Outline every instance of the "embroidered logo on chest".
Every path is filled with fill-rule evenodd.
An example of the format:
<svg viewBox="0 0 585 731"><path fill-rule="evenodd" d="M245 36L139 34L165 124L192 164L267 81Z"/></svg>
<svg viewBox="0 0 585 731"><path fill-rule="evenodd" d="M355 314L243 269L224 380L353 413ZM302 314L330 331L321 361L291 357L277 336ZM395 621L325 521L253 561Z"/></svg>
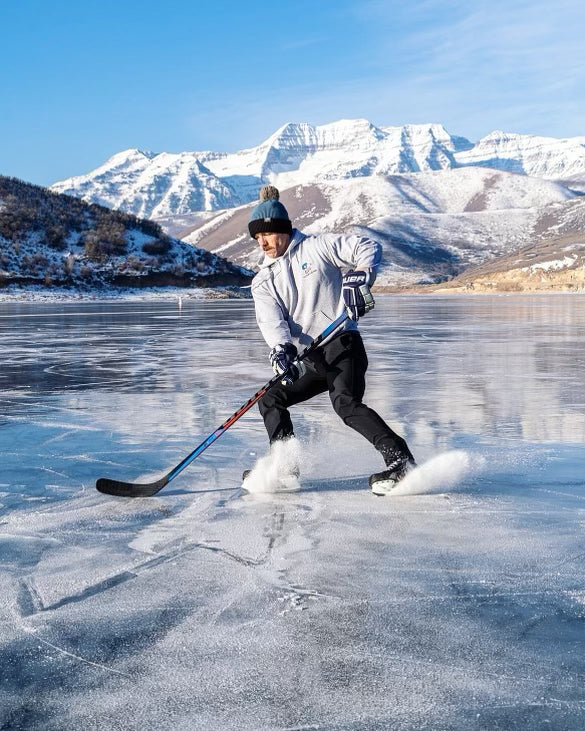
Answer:
<svg viewBox="0 0 585 731"><path fill-rule="evenodd" d="M317 271L313 266L311 262L304 262L301 266L302 274L306 277L316 272Z"/></svg>

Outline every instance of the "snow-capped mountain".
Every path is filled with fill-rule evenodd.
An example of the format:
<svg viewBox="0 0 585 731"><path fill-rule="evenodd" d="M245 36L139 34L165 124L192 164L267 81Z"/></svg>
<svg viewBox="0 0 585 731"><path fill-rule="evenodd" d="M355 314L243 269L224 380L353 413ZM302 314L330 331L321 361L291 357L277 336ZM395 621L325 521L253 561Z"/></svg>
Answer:
<svg viewBox="0 0 585 731"><path fill-rule="evenodd" d="M237 205L241 202L232 189L211 172L201 161L201 154L188 152L176 154L164 153L158 154L133 149L116 154L103 165L88 175L76 177L50 187L53 191L77 196L86 201L121 210L142 217L154 219L164 216L211 210Z"/></svg>
<svg viewBox="0 0 585 731"><path fill-rule="evenodd" d="M394 173L436 170L455 166L454 153L469 149L472 144L463 138L453 137L440 125L409 125L401 127L376 127L366 120L346 120L316 127L309 124L286 124L258 147L206 161L207 165L212 172L236 189L243 190L242 185L252 183L252 197L246 194L242 202L256 199L258 181L273 183L283 189L298 185L307 185L315 182Z"/></svg>
<svg viewBox="0 0 585 731"><path fill-rule="evenodd" d="M93 172L54 184L51 189L144 217L163 219L234 207L255 200L260 186L269 181L282 189L344 179L417 172L425 172L471 166L486 167L553 180L585 180L585 137L560 139L494 132L475 144L460 136L453 136L440 124L407 125L395 127L377 127L363 118L316 126L305 123L286 124L258 146L230 154L210 151L155 154L134 149L118 153Z"/></svg>
<svg viewBox="0 0 585 731"><path fill-rule="evenodd" d="M153 153L133 149L118 153L93 172L54 184L50 189L146 217L159 219L221 209L254 201L262 184L271 182L283 188L322 181L449 168L456 166L455 155L473 146L463 138L451 136L440 124L408 125L401 127L376 127L366 120L343 121L320 126L302 123L284 125L259 146L230 154L213 152Z"/></svg>

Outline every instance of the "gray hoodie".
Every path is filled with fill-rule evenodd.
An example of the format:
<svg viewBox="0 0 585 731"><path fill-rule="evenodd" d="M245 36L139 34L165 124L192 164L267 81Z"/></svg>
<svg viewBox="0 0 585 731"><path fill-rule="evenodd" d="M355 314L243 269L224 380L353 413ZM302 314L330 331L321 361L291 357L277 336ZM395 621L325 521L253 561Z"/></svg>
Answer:
<svg viewBox="0 0 585 731"><path fill-rule="evenodd" d="M374 281L377 268L381 260L381 245L369 238L353 235L323 234L309 237L294 228L292 238L286 253L274 260L266 255L259 271L252 281L251 290L255 305L257 322L264 338L270 348L292 341L300 350L305 347L345 310L342 293L343 270L371 270L370 285ZM346 320L345 329L357 329L356 321Z"/></svg>

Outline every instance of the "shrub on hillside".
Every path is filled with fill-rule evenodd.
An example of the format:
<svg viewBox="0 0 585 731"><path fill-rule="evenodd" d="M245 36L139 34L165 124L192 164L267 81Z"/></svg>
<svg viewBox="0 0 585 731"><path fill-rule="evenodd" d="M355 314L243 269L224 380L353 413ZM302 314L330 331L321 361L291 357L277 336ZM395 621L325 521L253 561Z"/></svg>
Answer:
<svg viewBox="0 0 585 731"><path fill-rule="evenodd" d="M90 260L95 261L102 262L113 256L120 256L126 253L127 247L125 232L124 227L118 222L109 222L102 220L96 229L87 231L84 236L84 253Z"/></svg>
<svg viewBox="0 0 585 731"><path fill-rule="evenodd" d="M142 251L150 255L163 255L168 253L171 247L171 241L165 237L144 243L142 247Z"/></svg>
<svg viewBox="0 0 585 731"><path fill-rule="evenodd" d="M160 225L155 222L139 219L131 214L113 210L94 204L89 204L80 199L71 196L55 193L45 188L27 183L15 178L0 176L0 235L12 242L23 241L33 232L42 232L45 243L55 249L62 250L66 248L66 238L72 232L80 232L83 238L91 231L96 231L102 243L101 247L103 255L111 246L111 252L120 255L126 252L126 230L136 229L153 238L165 238Z"/></svg>
<svg viewBox="0 0 585 731"><path fill-rule="evenodd" d="M58 225L48 226L45 232L45 238L48 246L56 250L65 250L67 247L66 236L67 238L67 232L64 226Z"/></svg>

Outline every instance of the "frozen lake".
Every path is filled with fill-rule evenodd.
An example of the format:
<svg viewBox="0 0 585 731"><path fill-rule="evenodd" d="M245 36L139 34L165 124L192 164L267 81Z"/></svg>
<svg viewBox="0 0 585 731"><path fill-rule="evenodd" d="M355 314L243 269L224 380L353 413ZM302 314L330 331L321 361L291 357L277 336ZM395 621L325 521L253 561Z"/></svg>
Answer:
<svg viewBox="0 0 585 731"><path fill-rule="evenodd" d="M435 476L420 480L402 495L376 499L367 489L367 475L382 468L375 450L336 419L325 395L293 410L296 431L305 449L301 492L258 496L241 492L240 473L266 452L264 427L255 407L156 497L132 500L104 496L93 489L98 476L129 480L172 468L272 376L250 301L157 303L0 304L0 588L2 593L0 651L0 729L69 730L327 729L361 731L389 729L580 729L585 721L585 296L427 297L379 296L376 309L363 320L362 331L370 359L366 398L407 440L419 462L448 452Z"/></svg>

